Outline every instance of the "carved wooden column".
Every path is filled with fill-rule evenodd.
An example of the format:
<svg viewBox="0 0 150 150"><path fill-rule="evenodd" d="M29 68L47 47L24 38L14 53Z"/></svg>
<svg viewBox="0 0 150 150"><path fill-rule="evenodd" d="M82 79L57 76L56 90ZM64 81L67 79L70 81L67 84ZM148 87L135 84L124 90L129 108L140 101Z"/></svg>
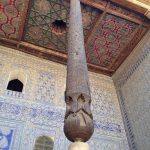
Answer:
<svg viewBox="0 0 150 150"><path fill-rule="evenodd" d="M68 53L67 72L66 91L65 95L66 107L66 112L64 124L64 132L66 136L70 141L74 142L79 141L86 142L90 138L93 133L94 130L93 119L90 108L91 99L90 92L88 74L84 44L83 28L82 21L81 9L79 0L70 0L71 4L70 11L70 23L69 27L68 48Z"/></svg>

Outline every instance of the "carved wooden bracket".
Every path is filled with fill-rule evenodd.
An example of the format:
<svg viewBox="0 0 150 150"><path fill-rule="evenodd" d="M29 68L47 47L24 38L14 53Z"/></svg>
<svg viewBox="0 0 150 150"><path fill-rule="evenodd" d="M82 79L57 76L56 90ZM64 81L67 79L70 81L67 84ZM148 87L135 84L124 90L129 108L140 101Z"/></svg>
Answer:
<svg viewBox="0 0 150 150"><path fill-rule="evenodd" d="M69 140L73 142L76 141L80 140L81 141L88 141L92 134L93 134L94 130L93 119L92 114L90 108L91 99L89 96L79 93L75 93L69 96L66 96L66 106L67 104L66 110L65 121L64 130L65 134Z"/></svg>

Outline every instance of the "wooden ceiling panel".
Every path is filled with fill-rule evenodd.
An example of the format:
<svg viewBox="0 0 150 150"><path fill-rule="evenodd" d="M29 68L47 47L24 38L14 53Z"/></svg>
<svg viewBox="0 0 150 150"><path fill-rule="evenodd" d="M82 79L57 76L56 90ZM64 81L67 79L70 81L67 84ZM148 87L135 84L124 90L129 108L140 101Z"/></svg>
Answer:
<svg viewBox="0 0 150 150"><path fill-rule="evenodd" d="M33 0L30 5L30 11L26 24L26 26L24 34L24 41L40 46L48 48L51 48L58 51L66 53L67 45L67 37L69 22L69 13L70 9L68 5L70 5L68 3L55 0L48 1L46 0ZM101 11L95 8L92 9L92 8L82 3L83 28L84 30L84 36L86 37L88 33L93 26L94 23L101 12ZM53 24L56 20L58 21L59 20L63 21L66 25L66 32L63 34L59 34L59 35L54 32L53 31Z"/></svg>
<svg viewBox="0 0 150 150"><path fill-rule="evenodd" d="M69 24L69 1L67 0L61 1L63 0L1 0L0 5L0 44L46 59L61 63L66 64L67 58L67 36ZM115 0L81 0L81 4L83 21L83 28L85 40L85 45L88 64L89 70L100 73L109 75L111 76L117 69L127 57L144 35L148 30L150 26L150 20L144 16L144 14L135 11L130 8L135 4L128 8L125 6L125 2L127 3L128 0L121 2L123 0L117 0L117 4ZM134 6L135 8L139 8L139 6ZM146 9L143 9L145 13ZM59 22L61 24L56 24Z"/></svg>
<svg viewBox="0 0 150 150"><path fill-rule="evenodd" d="M138 26L137 24L126 20L115 16L110 14L106 14L102 21L101 21L98 23L96 28L89 39L86 51L87 51L88 58L88 62L92 63L93 64L99 65L103 67L109 68L109 67L116 59L122 51L125 45L127 45L128 40L129 40L134 32Z"/></svg>
<svg viewBox="0 0 150 150"><path fill-rule="evenodd" d="M19 39L20 33L21 31L22 33L22 29L23 25L21 28L22 22L24 22L25 15L28 7L28 0L1 0L0 3L0 36L3 37L10 39Z"/></svg>

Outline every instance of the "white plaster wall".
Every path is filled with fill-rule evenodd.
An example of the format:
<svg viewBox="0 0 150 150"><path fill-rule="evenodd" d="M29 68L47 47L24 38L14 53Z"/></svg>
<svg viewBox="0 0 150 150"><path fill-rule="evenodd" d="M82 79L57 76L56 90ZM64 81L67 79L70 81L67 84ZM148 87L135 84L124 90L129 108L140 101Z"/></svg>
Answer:
<svg viewBox="0 0 150 150"><path fill-rule="evenodd" d="M65 111L64 93L65 89L66 70L66 66L42 59L8 48L0 46L0 134L7 139L10 139L6 146L7 150L32 150L34 146L35 138L41 135L46 135L52 137L54 140L54 150L66 150L68 146L69 142L65 137L63 131L63 119ZM91 107L93 112L95 127L95 131L93 136L89 142L91 150L128 150L128 146L124 128L120 110L118 101L115 89L113 82L111 78L106 76L89 72L91 89L92 99L92 105ZM25 84L23 93L20 93L9 91L6 88L12 73L15 71L23 75ZM7 134L3 134L7 131Z"/></svg>

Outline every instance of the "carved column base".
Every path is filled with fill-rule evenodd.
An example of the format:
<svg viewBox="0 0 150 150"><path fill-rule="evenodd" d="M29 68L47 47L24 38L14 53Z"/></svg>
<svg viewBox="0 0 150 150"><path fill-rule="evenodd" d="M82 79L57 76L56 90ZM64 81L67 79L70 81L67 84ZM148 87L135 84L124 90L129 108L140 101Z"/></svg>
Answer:
<svg viewBox="0 0 150 150"><path fill-rule="evenodd" d="M76 142L72 143L69 147L69 150L89 150L89 145L87 143L81 142Z"/></svg>

